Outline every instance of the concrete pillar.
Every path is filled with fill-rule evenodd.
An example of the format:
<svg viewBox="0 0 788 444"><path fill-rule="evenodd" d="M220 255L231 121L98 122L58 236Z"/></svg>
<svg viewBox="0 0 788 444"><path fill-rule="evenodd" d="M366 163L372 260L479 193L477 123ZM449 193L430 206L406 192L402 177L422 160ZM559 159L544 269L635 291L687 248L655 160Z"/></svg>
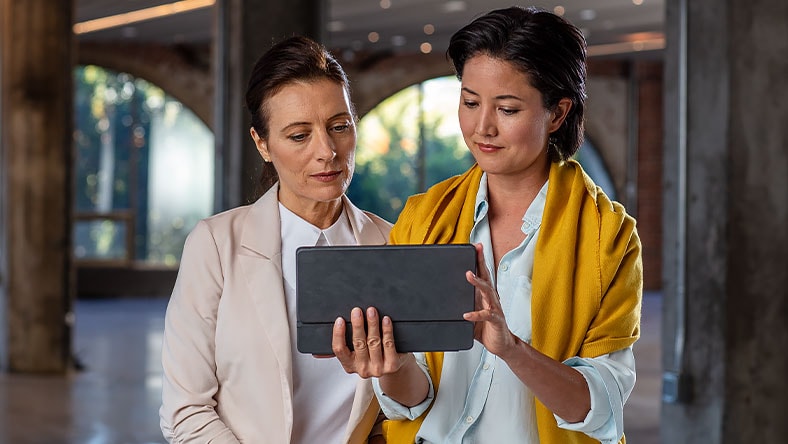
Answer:
<svg viewBox="0 0 788 444"><path fill-rule="evenodd" d="M70 217L72 128L72 2L59 0L0 0L0 368L16 372L62 372L66 370L71 350L70 329L66 320L72 301L72 288L70 250L71 221Z"/></svg>
<svg viewBox="0 0 788 444"><path fill-rule="evenodd" d="M256 187L262 162L249 135L250 121L245 106L244 95L251 70L257 59L278 40L294 35L305 35L322 42L326 8L324 0L217 0L216 5L216 29L214 53L215 97L214 131L216 143L216 211L251 202Z"/></svg>
<svg viewBox="0 0 788 444"><path fill-rule="evenodd" d="M665 124L664 271L663 363L666 373L662 411L661 439L664 444L783 442L788 432L783 405L788 397L788 360L784 351L788 343L788 229L788 149L788 95L782 85L788 67L788 4L782 0L667 0L667 36L665 86L666 101Z"/></svg>

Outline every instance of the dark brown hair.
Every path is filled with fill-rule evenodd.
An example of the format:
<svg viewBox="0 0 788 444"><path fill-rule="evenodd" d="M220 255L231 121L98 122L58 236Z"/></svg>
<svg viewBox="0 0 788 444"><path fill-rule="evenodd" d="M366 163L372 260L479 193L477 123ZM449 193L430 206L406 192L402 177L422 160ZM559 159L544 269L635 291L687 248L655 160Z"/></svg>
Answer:
<svg viewBox="0 0 788 444"><path fill-rule="evenodd" d="M308 82L325 79L333 81L343 86L349 97L350 93L348 79L343 69L333 56L320 44L306 37L294 36L277 43L259 58L252 70L245 97L247 108L251 116L251 125L262 139L268 139L270 111L266 106L269 99L287 85L300 81ZM258 196L270 188L278 179L278 175L272 163L264 163L257 191ZM351 101L351 112L355 118L355 111Z"/></svg>

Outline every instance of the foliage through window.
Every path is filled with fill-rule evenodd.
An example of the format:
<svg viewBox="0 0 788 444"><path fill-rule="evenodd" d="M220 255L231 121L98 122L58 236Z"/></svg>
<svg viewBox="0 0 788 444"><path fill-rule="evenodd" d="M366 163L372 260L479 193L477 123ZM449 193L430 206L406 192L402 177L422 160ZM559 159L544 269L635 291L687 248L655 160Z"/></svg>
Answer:
<svg viewBox="0 0 788 444"><path fill-rule="evenodd" d="M77 260L127 264L137 262L153 265L177 266L186 236L198 220L209 215L213 208L213 134L199 119L179 102L148 82L124 73L115 73L96 66L79 66L74 73L75 100L75 198L74 255Z"/></svg>
<svg viewBox="0 0 788 444"><path fill-rule="evenodd" d="M427 81L407 88L386 99L361 119L358 129L359 134L355 173L348 194L352 201L361 208L373 212L390 221L395 221L408 196L425 190L430 186L453 175L463 172L473 164L473 160L462 139L456 112L459 101L459 82L453 77L444 77Z"/></svg>

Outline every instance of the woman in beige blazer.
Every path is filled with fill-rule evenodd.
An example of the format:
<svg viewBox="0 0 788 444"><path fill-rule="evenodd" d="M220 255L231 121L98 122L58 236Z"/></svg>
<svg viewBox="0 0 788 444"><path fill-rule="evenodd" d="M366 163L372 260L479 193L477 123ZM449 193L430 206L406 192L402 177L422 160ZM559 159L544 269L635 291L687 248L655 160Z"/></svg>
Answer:
<svg viewBox="0 0 788 444"><path fill-rule="evenodd" d="M169 442L236 443L366 442L379 411L370 382L345 373L338 361L298 354L294 340L294 249L302 245L361 244L385 244L391 224L373 214L359 210L344 195L353 173L356 138L355 112L350 101L348 81L341 67L323 47L304 37L293 37L272 47L253 68L246 99L252 118L251 135L264 162L262 185L271 187L253 204L228 211L199 222L186 241L177 280L167 309L162 359L164 372L162 405L160 409L161 429Z"/></svg>

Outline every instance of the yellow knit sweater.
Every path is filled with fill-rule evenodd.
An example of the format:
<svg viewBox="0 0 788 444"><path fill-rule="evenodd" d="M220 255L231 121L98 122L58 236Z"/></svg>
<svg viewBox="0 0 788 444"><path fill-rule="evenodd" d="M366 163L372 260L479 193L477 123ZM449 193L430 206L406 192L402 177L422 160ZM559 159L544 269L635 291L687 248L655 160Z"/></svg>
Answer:
<svg viewBox="0 0 788 444"><path fill-rule="evenodd" d="M535 253L532 286L532 346L553 359L562 361L573 356L594 357L626 348L638 340L642 291L641 248L634 221L620 204L610 200L590 179L575 160L551 164L547 197ZM474 221L475 201L482 173L477 165L465 173L437 184L424 193L409 198L390 235L391 244L468 243ZM598 443L585 434L559 429L552 413L536 399L537 426L541 444ZM428 411L414 421L385 421L384 430L388 444L412 444ZM427 353L427 359L437 397L443 358L443 353Z"/></svg>

